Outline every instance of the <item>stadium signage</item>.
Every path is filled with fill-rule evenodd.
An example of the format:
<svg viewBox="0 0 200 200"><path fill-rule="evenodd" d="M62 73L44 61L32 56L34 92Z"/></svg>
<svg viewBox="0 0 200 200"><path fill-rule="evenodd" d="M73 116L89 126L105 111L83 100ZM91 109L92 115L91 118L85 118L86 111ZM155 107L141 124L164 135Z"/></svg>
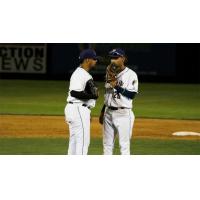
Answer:
<svg viewBox="0 0 200 200"><path fill-rule="evenodd" d="M7 44L3 45L0 45L0 72L5 73L33 73L42 74L46 73L46 46L45 44L41 44L37 45L33 44L28 45L26 44L18 45L20 44Z"/></svg>

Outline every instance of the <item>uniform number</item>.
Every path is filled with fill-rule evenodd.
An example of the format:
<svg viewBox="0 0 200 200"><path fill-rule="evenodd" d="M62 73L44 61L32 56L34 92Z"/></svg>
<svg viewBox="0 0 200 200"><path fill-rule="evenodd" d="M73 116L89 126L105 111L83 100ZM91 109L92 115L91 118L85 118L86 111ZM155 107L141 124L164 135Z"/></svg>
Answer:
<svg viewBox="0 0 200 200"><path fill-rule="evenodd" d="M120 99L120 95L119 92L118 94L116 90L113 94L113 98L116 99Z"/></svg>

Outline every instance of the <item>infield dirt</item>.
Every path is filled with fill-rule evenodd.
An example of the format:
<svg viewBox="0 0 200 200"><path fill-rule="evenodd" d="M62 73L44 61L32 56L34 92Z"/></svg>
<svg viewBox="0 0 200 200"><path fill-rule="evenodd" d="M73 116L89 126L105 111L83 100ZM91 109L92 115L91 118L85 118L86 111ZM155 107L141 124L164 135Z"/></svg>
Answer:
<svg viewBox="0 0 200 200"><path fill-rule="evenodd" d="M20 137L18 138L27 137L55 137L57 138L62 137L66 138L69 136L69 132L68 125L65 123L64 116L40 116L18 115L0 115L0 137ZM133 138L144 138L175 139L199 139L200 141L200 136L172 136L172 133L178 131L187 131L200 132L200 121L196 120L184 120L162 119L152 119L136 118L133 131ZM91 129L91 137L94 138L96 137L101 138L102 136L102 126L98 122L98 118L92 118Z"/></svg>

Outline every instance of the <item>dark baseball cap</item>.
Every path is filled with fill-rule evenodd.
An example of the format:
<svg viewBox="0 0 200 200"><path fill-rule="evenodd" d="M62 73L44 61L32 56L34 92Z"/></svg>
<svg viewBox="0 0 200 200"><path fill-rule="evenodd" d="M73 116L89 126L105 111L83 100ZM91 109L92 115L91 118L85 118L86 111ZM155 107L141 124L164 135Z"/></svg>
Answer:
<svg viewBox="0 0 200 200"><path fill-rule="evenodd" d="M95 51L92 49L86 49L84 50L80 53L79 59L81 60L88 59L93 59L97 60L98 58Z"/></svg>
<svg viewBox="0 0 200 200"><path fill-rule="evenodd" d="M122 57L125 56L125 51L119 48L118 48L111 50L109 53L109 57L114 58Z"/></svg>

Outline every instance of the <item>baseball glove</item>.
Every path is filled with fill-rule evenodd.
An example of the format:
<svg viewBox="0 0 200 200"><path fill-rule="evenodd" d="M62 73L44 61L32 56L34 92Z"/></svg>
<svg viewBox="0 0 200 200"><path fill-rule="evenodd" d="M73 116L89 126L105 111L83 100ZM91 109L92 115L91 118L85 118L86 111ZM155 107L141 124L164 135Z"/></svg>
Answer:
<svg viewBox="0 0 200 200"><path fill-rule="evenodd" d="M85 92L94 96L94 97L98 98L99 94L98 89L95 84L93 80L94 79L91 79L86 83Z"/></svg>
<svg viewBox="0 0 200 200"><path fill-rule="evenodd" d="M106 82L108 83L116 80L116 77L120 70L118 66L113 63L112 63L109 65L108 66L106 70Z"/></svg>

